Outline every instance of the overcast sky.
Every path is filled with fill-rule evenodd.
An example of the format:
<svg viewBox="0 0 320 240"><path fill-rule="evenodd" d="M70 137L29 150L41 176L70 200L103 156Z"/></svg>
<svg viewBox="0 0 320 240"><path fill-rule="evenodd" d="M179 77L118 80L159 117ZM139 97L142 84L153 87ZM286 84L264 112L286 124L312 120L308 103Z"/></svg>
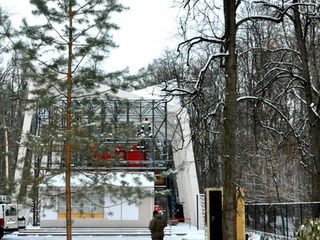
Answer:
<svg viewBox="0 0 320 240"><path fill-rule="evenodd" d="M127 6L130 5L131 10L121 13L115 20L120 26L120 30L114 34L114 39L120 46L120 48L112 53L110 60L115 62L111 64L118 64L124 66L128 65L134 71L145 66L152 61L152 59L159 57L166 47L175 48L177 44L177 39L174 38L176 27L175 19L178 12L178 8L170 8L173 0L122 0L123 4Z"/></svg>
<svg viewBox="0 0 320 240"><path fill-rule="evenodd" d="M128 66L132 73L136 73L139 68L144 67L154 59L160 57L166 47L173 48L177 46L178 40L174 37L176 30L176 24L175 20L179 9L171 7L173 0L119 0L124 5L130 7L130 10L115 15L112 21L120 26L120 30L113 32L114 40L120 47L117 49L112 50L106 66L106 70L119 70ZM13 21L17 24L22 17L27 17L31 13L31 8L29 4L29 0L2 0L0 4L5 7L7 11L13 15Z"/></svg>

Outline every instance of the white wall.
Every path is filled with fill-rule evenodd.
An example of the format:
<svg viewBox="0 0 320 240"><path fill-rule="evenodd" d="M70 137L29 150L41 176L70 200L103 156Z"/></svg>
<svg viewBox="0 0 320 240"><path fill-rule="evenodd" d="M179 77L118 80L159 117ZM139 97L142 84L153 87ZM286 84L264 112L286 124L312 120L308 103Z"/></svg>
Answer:
<svg viewBox="0 0 320 240"><path fill-rule="evenodd" d="M114 199L106 190L101 193L104 198L103 217L73 218L73 227L147 227L152 216L154 201L154 197L148 197L138 200L138 204L128 204L127 199ZM53 190L49 192L46 191L47 185L44 184L40 186L41 206L42 206L40 218L41 218L40 225L42 227L65 227L65 218L59 218L59 194L64 193L65 186L64 175L60 174L52 178L49 183ZM148 191L154 191L154 182L144 177L144 173L128 173L124 176L123 174L119 173L114 174L109 172L111 179L107 178L108 173L104 173L101 177L101 181L105 181L102 179L108 179L113 186L120 186L122 181L126 181L129 187L136 187L139 185L133 180L139 176L141 183L141 189ZM91 177L89 173L84 174L78 174L71 177L71 185L74 192L77 192L84 184L88 187L90 184ZM88 212L84 212L85 215Z"/></svg>
<svg viewBox="0 0 320 240"><path fill-rule="evenodd" d="M189 125L189 117L187 113L186 109L179 109L172 106L168 106L168 120L170 123L171 128L168 129L168 135L172 136L173 157L174 163L176 168L183 167L181 171L178 172L177 177L177 182L179 195L179 199L182 204L184 208L184 214L185 218L190 218L192 226L196 226L196 219L197 221L196 212L196 197L199 193L198 181L197 177L194 154L193 151L193 145L191 139L191 133Z"/></svg>

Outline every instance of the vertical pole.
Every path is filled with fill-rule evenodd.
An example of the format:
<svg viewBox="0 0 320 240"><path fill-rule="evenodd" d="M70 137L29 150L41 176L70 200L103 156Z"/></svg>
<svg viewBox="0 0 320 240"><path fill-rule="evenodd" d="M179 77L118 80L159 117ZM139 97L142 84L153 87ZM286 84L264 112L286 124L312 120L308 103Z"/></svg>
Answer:
<svg viewBox="0 0 320 240"><path fill-rule="evenodd" d="M131 123L130 122L130 108L131 106L129 101L127 99L126 106L126 115L127 113L126 120L127 124Z"/></svg>
<svg viewBox="0 0 320 240"><path fill-rule="evenodd" d="M168 151L169 153L168 147L169 149L168 134L168 114L167 105L167 101L165 101L164 106L164 115L165 133L164 140L165 138L164 146L164 150L163 154L165 154L165 158L166 164L168 167L170 163L171 164L170 162L169 164L169 155Z"/></svg>
<svg viewBox="0 0 320 240"><path fill-rule="evenodd" d="M286 214L285 218L286 224L286 236L289 237L289 228L288 223L289 225L288 218L288 204L285 204L286 210Z"/></svg>
<svg viewBox="0 0 320 240"><path fill-rule="evenodd" d="M244 194L244 190L240 188L237 188L236 194L237 210L236 227L237 225L237 240L245 240L245 211Z"/></svg>
<svg viewBox="0 0 320 240"><path fill-rule="evenodd" d="M266 232L266 208L264 204L263 207L263 231Z"/></svg>
<svg viewBox="0 0 320 240"><path fill-rule="evenodd" d="M167 101L165 101L164 106L164 118L165 130L165 134L164 138L167 139L168 139L168 114L167 105ZM166 146L167 148L167 145Z"/></svg>
<svg viewBox="0 0 320 240"><path fill-rule="evenodd" d="M274 224L273 229L274 227L274 234L276 234L277 233L276 228L277 228L276 224L277 212L276 214L277 209L276 211L276 205L273 205L273 210L274 208L273 214L273 218ZM279 205L279 210L280 208L279 213L279 215L283 215L280 213L282 212L281 205Z"/></svg>
<svg viewBox="0 0 320 240"><path fill-rule="evenodd" d="M210 240L215 240L217 239L222 240L223 238L222 218L223 204L223 188L207 188L206 191L206 208L207 230L207 239Z"/></svg>
<svg viewBox="0 0 320 240"><path fill-rule="evenodd" d="M199 230L199 194L197 194L196 197L196 207L197 205L196 210L196 216L197 220L196 218L197 224L197 230Z"/></svg>
<svg viewBox="0 0 320 240"><path fill-rule="evenodd" d="M156 104L154 100L152 100L152 117L151 126L152 128L150 132L149 130L149 135L151 132L152 136L152 139L154 139L155 131L154 131L155 115L155 107L159 107L157 106L156 105Z"/></svg>
<svg viewBox="0 0 320 240"><path fill-rule="evenodd" d="M257 229L257 205L254 205L254 229Z"/></svg>
<svg viewBox="0 0 320 240"><path fill-rule="evenodd" d="M303 217L302 204L300 204L300 224L304 223L303 222L304 217L303 219Z"/></svg>
<svg viewBox="0 0 320 240"><path fill-rule="evenodd" d="M66 153L66 168L65 172L66 188L66 226L67 240L72 240L72 228L71 223L72 225L71 212L71 145L70 141L71 135L71 104L72 82L72 40L72 20L73 16L72 9L72 0L69 0L69 30L68 53L68 63L67 84L68 88L67 89L67 112L66 116L67 130Z"/></svg>
<svg viewBox="0 0 320 240"><path fill-rule="evenodd" d="M8 133L8 129L6 125L4 128L5 145L5 173L7 184L8 189L9 187L9 148ZM5 121L2 122L5 124Z"/></svg>
<svg viewBox="0 0 320 240"><path fill-rule="evenodd" d="M6 125L5 116L3 115L4 134L5 146L5 174L6 184L6 188L9 189L9 146L8 133L8 129Z"/></svg>

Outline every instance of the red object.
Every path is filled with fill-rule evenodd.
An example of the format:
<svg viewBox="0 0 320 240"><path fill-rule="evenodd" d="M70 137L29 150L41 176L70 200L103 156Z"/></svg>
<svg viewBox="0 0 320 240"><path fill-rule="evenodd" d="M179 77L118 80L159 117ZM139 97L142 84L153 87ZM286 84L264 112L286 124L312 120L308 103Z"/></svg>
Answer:
<svg viewBox="0 0 320 240"><path fill-rule="evenodd" d="M145 153L142 149L138 148L138 144L133 144L130 150L128 147L118 146L116 147L114 152L105 153L99 154L101 153L94 152L92 156L93 158L93 162L89 165L95 167L110 166L107 161L109 160L113 160L117 159L115 163L119 162L119 164L126 164L126 166L131 167L141 167L145 166L143 162L144 162L145 158ZM97 163L94 162L96 159Z"/></svg>
<svg viewBox="0 0 320 240"><path fill-rule="evenodd" d="M133 167L142 167L145 165L141 162L143 162L145 158L145 152L139 149L138 150L137 144L136 144L132 146L132 149L127 152L127 154L128 166Z"/></svg>
<svg viewBox="0 0 320 240"><path fill-rule="evenodd" d="M155 205L154 207L154 211L158 211L159 213L160 209L160 206L159 205Z"/></svg>

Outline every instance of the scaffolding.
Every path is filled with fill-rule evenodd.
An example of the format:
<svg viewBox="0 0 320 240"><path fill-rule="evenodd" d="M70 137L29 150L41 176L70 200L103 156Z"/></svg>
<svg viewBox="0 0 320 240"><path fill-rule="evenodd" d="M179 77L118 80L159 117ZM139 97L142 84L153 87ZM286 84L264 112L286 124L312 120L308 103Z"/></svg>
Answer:
<svg viewBox="0 0 320 240"><path fill-rule="evenodd" d="M168 138L167 101L145 100L118 100L95 100L73 101L72 110L72 126L76 130L75 137L83 135L83 139L90 139L87 144L86 152L73 146L71 163L74 170L95 171L153 171L157 180L155 184L155 190L169 190L173 193L168 198L166 202L156 198L155 203L168 213L168 217L173 217L175 213L176 195L175 182L171 179L161 177L161 173L169 169L174 168L171 142ZM50 171L54 169L64 168L65 164L65 136L59 137L59 133L63 132L66 128L65 116L67 111L67 105L66 101L62 100L56 104L48 108L38 107L36 113L32 115L30 133L36 137L40 137L50 129L55 137L47 141L46 146L38 149L28 149L29 155L34 163L34 172L35 178L39 176L41 171ZM37 205L37 200L35 200L33 210L35 213L39 211ZM39 217L33 218L36 226L39 222Z"/></svg>
<svg viewBox="0 0 320 240"><path fill-rule="evenodd" d="M84 168L91 169L95 168L121 170L127 169L134 170L167 169L172 166L172 155L170 158L170 142L167 137L167 102L160 102L153 100L101 100L97 101L74 102L73 108L73 127L78 130L78 134L92 137L94 143L87 143L95 146L96 152L92 148L92 157L84 154L74 148L72 159L72 165L76 168ZM65 128L66 101L60 101L59 104L46 109L40 107L34 116L31 131L33 134L40 136L46 127L53 125L58 127L62 132ZM63 139L59 140L53 139L48 145L45 150L38 151L36 159L36 166L39 168L56 168L64 165L64 153L65 143ZM104 161L107 163L100 163Z"/></svg>

